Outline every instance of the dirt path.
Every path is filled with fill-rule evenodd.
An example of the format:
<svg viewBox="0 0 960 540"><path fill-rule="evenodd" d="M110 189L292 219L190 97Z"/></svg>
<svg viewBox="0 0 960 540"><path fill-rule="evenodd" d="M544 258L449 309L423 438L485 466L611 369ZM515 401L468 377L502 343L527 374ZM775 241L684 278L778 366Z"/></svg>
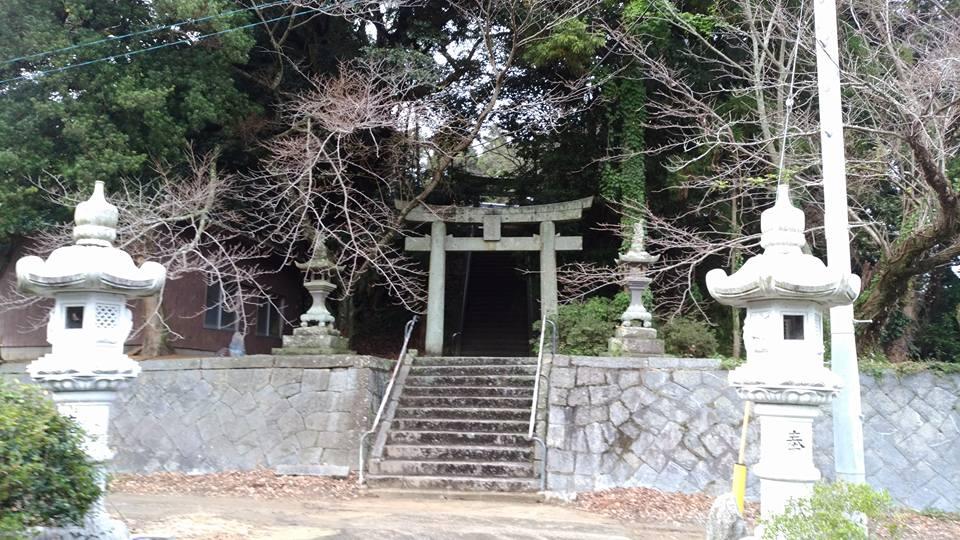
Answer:
<svg viewBox="0 0 960 540"><path fill-rule="evenodd" d="M259 499L196 495L140 495L115 493L108 496L108 507L114 515L124 520L136 535L185 539L231 540L240 539L305 540L324 538L353 539L556 539L609 540L620 539L663 540L690 540L703 538L703 529L693 525L653 524L624 524L609 518L557 505L518 501L475 501L361 497L348 500Z"/></svg>

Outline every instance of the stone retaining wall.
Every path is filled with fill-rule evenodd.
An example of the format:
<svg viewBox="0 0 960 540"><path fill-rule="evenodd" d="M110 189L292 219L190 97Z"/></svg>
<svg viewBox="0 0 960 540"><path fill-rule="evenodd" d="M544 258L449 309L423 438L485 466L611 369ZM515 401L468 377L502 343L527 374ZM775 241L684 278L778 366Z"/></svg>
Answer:
<svg viewBox="0 0 960 540"><path fill-rule="evenodd" d="M728 491L731 470L736 458L743 405L715 360L662 358L636 359L557 356L551 368L547 436L548 489L556 491L579 491L628 486L643 486L672 491L719 493ZM887 489L899 503L918 509L932 508L960 512L960 376L922 373L905 377L861 375L867 479L872 486ZM831 414L827 407L815 423L815 462L827 478L833 475ZM757 463L759 447L758 424L750 425L747 464ZM758 494L757 478L750 474L748 495Z"/></svg>
<svg viewBox="0 0 960 540"><path fill-rule="evenodd" d="M263 356L232 358L157 360L140 362L143 371L133 385L121 393L110 424L110 445L117 452L112 467L119 472L175 471L197 473L265 467L284 472L308 472L343 475L357 467L360 434L367 429L379 405L392 362L368 356L344 355L299 357ZM2 371L23 371L7 363Z"/></svg>

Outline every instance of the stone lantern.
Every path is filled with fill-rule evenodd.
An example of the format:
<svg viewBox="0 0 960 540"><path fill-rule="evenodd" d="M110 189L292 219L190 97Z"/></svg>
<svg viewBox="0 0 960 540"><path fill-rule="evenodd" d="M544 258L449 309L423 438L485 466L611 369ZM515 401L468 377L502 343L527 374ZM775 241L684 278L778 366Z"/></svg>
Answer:
<svg viewBox="0 0 960 540"><path fill-rule="evenodd" d="M54 250L46 261L36 256L23 257L16 264L17 286L22 292L55 299L47 327L47 340L53 350L27 366L27 371L32 378L51 391L60 412L75 419L86 432L86 453L103 469L112 457L107 440L111 404L119 391L140 373L139 365L124 354L124 344L132 328L132 314L126 303L128 298L150 296L160 293L167 273L161 264L147 262L138 268L127 253L113 246L119 210L105 200L103 183L98 181L89 200L79 204L75 210L74 244ZM128 536L124 524L108 519L101 499L87 515L82 529L70 529L54 534L60 538L124 538Z"/></svg>
<svg viewBox="0 0 960 540"><path fill-rule="evenodd" d="M608 347L611 354L629 356L641 356L660 355L664 353L664 342L657 338L657 332L652 326L652 316L643 305L643 295L652 281L647 274L648 267L659 259L659 255L655 256L648 253L645 249L643 221L635 223L629 251L619 256L618 261L625 272L625 280L631 295L630 305L621 316L621 325L616 329L614 337L609 340Z"/></svg>
<svg viewBox="0 0 960 540"><path fill-rule="evenodd" d="M314 238L313 254L310 260L305 263L297 263L297 267L305 273L304 285L313 300L310 308L300 316L301 326L294 329L292 335L283 336L283 347L272 350L274 354L295 355L334 354L349 353L348 340L340 335L335 326L335 318L329 311L326 305L326 301L330 293L336 289L336 285L324 277L337 269L336 265L331 261L322 235L315 233Z"/></svg>
<svg viewBox="0 0 960 540"><path fill-rule="evenodd" d="M765 252L748 259L738 271L729 276L721 269L711 270L706 276L706 284L711 295L722 304L747 308L743 330L746 353L746 363L729 374L729 381L743 399L754 402L761 432L760 460L753 470L760 480L762 518L768 519L782 512L790 499L810 496L814 482L822 477L813 462L812 424L821 406L830 402L842 386L841 379L824 366L822 323L824 312L830 307L852 303L859 293L860 281L858 276L833 270L811 254L803 254L805 220L803 212L791 204L788 186L779 185L775 205L761 214L761 246Z"/></svg>

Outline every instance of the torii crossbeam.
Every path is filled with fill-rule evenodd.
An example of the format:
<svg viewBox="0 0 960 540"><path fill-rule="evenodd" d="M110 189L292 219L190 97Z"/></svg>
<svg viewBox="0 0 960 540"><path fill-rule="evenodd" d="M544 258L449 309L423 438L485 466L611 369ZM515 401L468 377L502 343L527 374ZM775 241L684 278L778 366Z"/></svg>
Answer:
<svg viewBox="0 0 960 540"><path fill-rule="evenodd" d="M431 233L423 237L406 237L405 250L430 253L425 353L431 355L441 355L443 351L446 252L471 252L540 251L541 317L545 318L556 314L558 302L556 251L577 251L582 249L582 236L560 236L556 234L555 223L580 220L583 210L592 206L593 197L566 202L520 207L468 207L419 205L406 216L407 221L431 224ZM539 223L539 234L521 237L503 237L500 226L505 223L509 224L528 223ZM481 224L483 228L483 237L457 237L446 234L446 223ZM397 202L399 208L403 203Z"/></svg>

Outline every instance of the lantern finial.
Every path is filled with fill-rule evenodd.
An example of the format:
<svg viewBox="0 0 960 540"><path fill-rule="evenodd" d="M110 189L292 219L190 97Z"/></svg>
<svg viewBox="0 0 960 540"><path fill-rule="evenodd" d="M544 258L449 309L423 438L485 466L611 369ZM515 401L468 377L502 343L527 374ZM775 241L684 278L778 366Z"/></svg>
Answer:
<svg viewBox="0 0 960 540"><path fill-rule="evenodd" d="M803 211L794 206L790 200L789 185L780 183L777 188L776 202L774 206L761 213L761 245L767 254L789 254L800 253L804 243L805 217Z"/></svg>
<svg viewBox="0 0 960 540"><path fill-rule="evenodd" d="M118 211L117 207L106 201L104 183L96 180L93 193L89 199L78 204L74 212L75 224L72 234L77 245L96 245L110 248L117 235Z"/></svg>

